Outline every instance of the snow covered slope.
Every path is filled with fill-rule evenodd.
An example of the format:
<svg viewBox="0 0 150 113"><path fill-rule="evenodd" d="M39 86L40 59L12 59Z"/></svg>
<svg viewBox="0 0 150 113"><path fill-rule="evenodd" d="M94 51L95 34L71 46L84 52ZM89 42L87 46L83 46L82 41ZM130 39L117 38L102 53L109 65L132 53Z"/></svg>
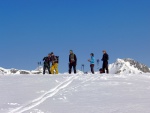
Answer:
<svg viewBox="0 0 150 113"><path fill-rule="evenodd" d="M130 58L126 59L116 59L118 60L114 63L109 65L109 69L111 74L135 74L146 73L150 73L150 69L145 65L138 62L132 59L128 59Z"/></svg>
<svg viewBox="0 0 150 113"><path fill-rule="evenodd" d="M150 113L150 74L143 74L145 75L138 74L128 75L100 74L91 75L83 74L70 75L66 74L61 74L57 75L18 75L6 76L0 75L0 113Z"/></svg>

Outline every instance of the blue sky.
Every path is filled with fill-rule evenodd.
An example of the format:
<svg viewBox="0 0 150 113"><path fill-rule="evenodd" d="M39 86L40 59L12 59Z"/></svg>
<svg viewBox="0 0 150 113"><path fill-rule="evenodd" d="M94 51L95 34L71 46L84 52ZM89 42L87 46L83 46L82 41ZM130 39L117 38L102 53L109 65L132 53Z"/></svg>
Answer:
<svg viewBox="0 0 150 113"><path fill-rule="evenodd" d="M102 55L102 50L106 49L110 57L109 63L113 63L118 58L132 58L136 60L149 66L150 68L150 45L149 47L150 39L150 0L1 0L0 3L0 67L9 68L25 69L30 70L37 68L37 62L42 61L43 57L49 53L53 51L55 54L60 56L59 71L64 72L68 71L68 61L69 49L73 50L76 55L78 59L77 68L79 69L81 68L81 64L85 64L85 71L90 71L89 64L87 61L90 57L90 53L93 52L96 59L101 59ZM101 61L100 65L103 63ZM95 66L96 71L97 66Z"/></svg>

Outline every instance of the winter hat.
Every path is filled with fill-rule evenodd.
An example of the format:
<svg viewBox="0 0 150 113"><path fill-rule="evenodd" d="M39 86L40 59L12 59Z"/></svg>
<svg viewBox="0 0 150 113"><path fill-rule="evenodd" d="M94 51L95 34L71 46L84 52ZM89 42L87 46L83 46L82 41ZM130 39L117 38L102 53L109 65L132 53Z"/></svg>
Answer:
<svg viewBox="0 0 150 113"><path fill-rule="evenodd" d="M106 52L106 50L101 51L104 52Z"/></svg>
<svg viewBox="0 0 150 113"><path fill-rule="evenodd" d="M94 53L91 53L92 56L94 56Z"/></svg>

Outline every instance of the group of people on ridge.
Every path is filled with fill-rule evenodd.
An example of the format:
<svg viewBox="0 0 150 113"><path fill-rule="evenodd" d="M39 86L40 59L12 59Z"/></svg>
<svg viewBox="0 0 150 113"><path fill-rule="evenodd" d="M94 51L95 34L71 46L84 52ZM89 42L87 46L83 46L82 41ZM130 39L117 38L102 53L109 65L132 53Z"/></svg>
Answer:
<svg viewBox="0 0 150 113"><path fill-rule="evenodd" d="M58 63L59 57L54 55L54 54L52 51L49 55L48 53L48 56L43 58L44 63L43 70L43 74L45 74L45 70L47 69L50 75L51 74L58 74ZM70 75L72 71L72 67L73 68L75 75L76 73L77 58L76 55L72 52L74 51L70 50L69 59L69 73ZM108 63L109 57L106 51L104 49L103 51L103 56L101 60L103 61L103 63L102 67L99 71L101 72L99 73L105 73L105 69L107 74L108 72L109 74ZM95 62L94 53L91 53L90 55L91 57L92 58L87 60L90 62L90 66L92 74L94 74L94 68ZM50 68L50 63L52 63L52 64Z"/></svg>

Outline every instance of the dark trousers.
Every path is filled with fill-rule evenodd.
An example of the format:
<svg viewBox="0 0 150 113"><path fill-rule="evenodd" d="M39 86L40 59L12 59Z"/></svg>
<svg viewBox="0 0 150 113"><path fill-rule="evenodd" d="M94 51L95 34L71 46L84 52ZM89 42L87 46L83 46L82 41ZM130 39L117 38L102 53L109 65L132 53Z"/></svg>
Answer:
<svg viewBox="0 0 150 113"><path fill-rule="evenodd" d="M75 74L76 74L76 64L72 63L70 63L69 66L69 74L71 74L72 70L72 66Z"/></svg>
<svg viewBox="0 0 150 113"><path fill-rule="evenodd" d="M102 67L105 74L105 69L107 73L109 73L108 66L108 61L103 61L103 66Z"/></svg>
<svg viewBox="0 0 150 113"><path fill-rule="evenodd" d="M44 65L43 68L43 74L45 74L45 70L47 69L49 73L50 74L51 74L50 70L50 66L48 66Z"/></svg>
<svg viewBox="0 0 150 113"><path fill-rule="evenodd" d="M91 64L90 66L92 74L94 74L94 64Z"/></svg>

